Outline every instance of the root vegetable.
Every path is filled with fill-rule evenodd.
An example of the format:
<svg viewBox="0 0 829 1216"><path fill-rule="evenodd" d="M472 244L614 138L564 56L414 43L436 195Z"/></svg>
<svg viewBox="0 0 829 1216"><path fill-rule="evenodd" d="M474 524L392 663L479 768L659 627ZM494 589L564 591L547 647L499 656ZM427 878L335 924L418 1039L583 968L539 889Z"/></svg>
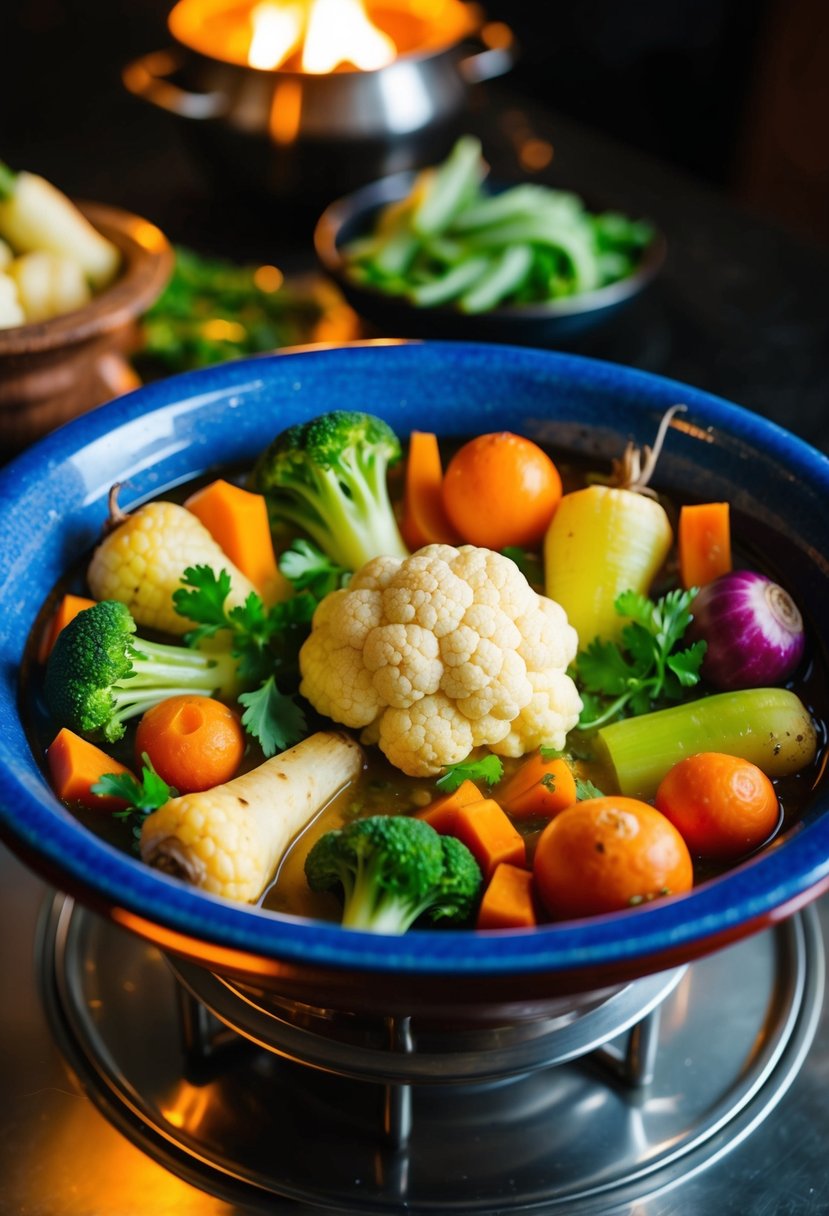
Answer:
<svg viewBox="0 0 829 1216"><path fill-rule="evenodd" d="M257 768L213 789L174 798L145 819L140 842L143 861L211 893L239 901L257 902L272 878L279 862L291 841L328 802L359 775L363 761L362 749L348 736L332 732L318 732Z"/></svg>

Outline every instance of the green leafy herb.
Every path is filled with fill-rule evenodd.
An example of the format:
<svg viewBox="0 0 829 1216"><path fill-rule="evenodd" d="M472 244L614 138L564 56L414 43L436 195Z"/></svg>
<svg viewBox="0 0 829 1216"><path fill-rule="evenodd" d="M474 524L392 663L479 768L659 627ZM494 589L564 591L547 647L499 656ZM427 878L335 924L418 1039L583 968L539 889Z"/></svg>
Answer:
<svg viewBox="0 0 829 1216"><path fill-rule="evenodd" d="M319 291L301 290L284 283L277 268L239 265L223 259L205 257L178 246L174 271L168 286L142 320L143 347L138 362L149 364L149 373L186 370L308 341L325 308Z"/></svg>
<svg viewBox="0 0 829 1216"><path fill-rule="evenodd" d="M551 792L555 792L556 788L556 781L555 774L551 773L545 773L540 780L541 785Z"/></svg>
<svg viewBox="0 0 829 1216"><path fill-rule="evenodd" d="M289 547L284 550L279 559L279 570L297 591L307 591L319 602L328 594L347 585L352 573L335 562L317 546L306 539L301 538L293 541Z"/></svg>
<svg viewBox="0 0 829 1216"><path fill-rule="evenodd" d="M619 717L646 713L658 704L680 701L687 690L698 684L700 666L707 646L702 640L684 649L677 649L693 617L689 609L698 589L672 591L655 601L632 591L622 592L615 601L616 612L630 621L623 629L621 645L597 638L577 657L574 674L582 692L583 707L579 725L582 729L594 729Z"/></svg>
<svg viewBox="0 0 829 1216"><path fill-rule="evenodd" d="M125 807L113 812L115 818L133 821L133 833L136 838L140 837L142 824L147 815L156 810L177 794L156 772L147 754L142 753L143 766L140 782L132 773L119 773L105 774L90 788L93 793L102 797L115 797L128 803Z"/></svg>
<svg viewBox="0 0 829 1216"><path fill-rule="evenodd" d="M269 757L300 741L305 735L307 728L304 712L292 696L280 692L272 675L257 690L241 694L238 699L246 708L242 716L242 724L259 742L265 756Z"/></svg>
<svg viewBox="0 0 829 1216"><path fill-rule="evenodd" d="M576 777L575 780L577 801L580 801L589 799L603 797L603 792L599 789L589 780Z"/></svg>
<svg viewBox="0 0 829 1216"><path fill-rule="evenodd" d="M317 603L312 595L304 593L268 607L255 592L250 593L244 603L227 609L226 604L231 584L226 570L217 575L210 566L187 567L182 578L183 586L172 593L176 613L197 623L198 627L184 636L188 645L195 646L204 638L214 636L223 629L231 633L231 652L239 661L239 675L245 681L258 682L267 678L277 666L285 666L306 636Z"/></svg>
<svg viewBox="0 0 829 1216"><path fill-rule="evenodd" d="M497 783L503 775L503 764L499 757L490 754L479 760L469 760L452 765L446 766L444 773L436 781L437 787L444 793L454 792L465 780L482 781L489 785Z"/></svg>
<svg viewBox="0 0 829 1216"><path fill-rule="evenodd" d="M540 755L543 760L552 760L564 758L567 754L564 750L552 747L552 746L542 744L539 749Z"/></svg>
<svg viewBox="0 0 829 1216"><path fill-rule="evenodd" d="M227 609L226 602L230 589L230 577L224 569L217 575L210 566L187 567L182 580L184 585L173 593L174 607L179 614L197 623L197 628L184 635L187 643L194 646L204 638L214 636L223 630L230 632L230 651L238 661L238 672L242 681L254 687L238 698L247 708L241 721L249 733L258 740L267 757L297 742L305 730L305 715L293 696L298 680L298 652L309 631L317 599L306 591L268 608L256 593L250 593L243 604ZM283 688L278 687L275 676L278 672Z"/></svg>

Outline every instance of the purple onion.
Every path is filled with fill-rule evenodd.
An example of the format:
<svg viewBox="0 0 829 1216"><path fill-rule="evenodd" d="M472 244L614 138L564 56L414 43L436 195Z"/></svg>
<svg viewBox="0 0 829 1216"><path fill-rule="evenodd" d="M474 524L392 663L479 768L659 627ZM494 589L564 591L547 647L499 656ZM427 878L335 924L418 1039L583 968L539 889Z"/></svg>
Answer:
<svg viewBox="0 0 829 1216"><path fill-rule="evenodd" d="M792 674L803 655L805 643L802 617L794 602L784 589L762 574L750 571L736 571L722 575L701 589L691 607L694 619L686 635L689 641L706 640L707 649L701 668L702 677L719 690L730 690L781 684Z"/></svg>

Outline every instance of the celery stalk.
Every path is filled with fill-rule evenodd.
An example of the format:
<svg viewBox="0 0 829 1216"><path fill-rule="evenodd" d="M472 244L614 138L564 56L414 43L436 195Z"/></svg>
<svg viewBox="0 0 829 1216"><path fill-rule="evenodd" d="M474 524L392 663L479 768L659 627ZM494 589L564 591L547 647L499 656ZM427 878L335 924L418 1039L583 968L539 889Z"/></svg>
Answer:
<svg viewBox="0 0 829 1216"><path fill-rule="evenodd" d="M412 227L420 236L435 236L445 231L479 183L484 170L480 142L472 136L463 136L458 141L447 159L437 170L415 209L412 219Z"/></svg>
<svg viewBox="0 0 829 1216"><path fill-rule="evenodd" d="M807 710L794 692L779 688L755 688L715 695L613 723L599 730L596 739L597 758L613 768L620 794L645 799L653 797L661 780L674 765L687 756L703 752L721 752L749 760L772 778L796 773L814 760L817 748L816 729Z"/></svg>

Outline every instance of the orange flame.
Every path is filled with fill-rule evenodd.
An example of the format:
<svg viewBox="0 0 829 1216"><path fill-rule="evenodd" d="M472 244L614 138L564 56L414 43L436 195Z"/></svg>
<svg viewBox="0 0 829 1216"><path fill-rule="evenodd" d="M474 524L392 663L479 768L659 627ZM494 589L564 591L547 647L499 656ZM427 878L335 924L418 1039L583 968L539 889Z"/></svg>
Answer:
<svg viewBox="0 0 829 1216"><path fill-rule="evenodd" d="M394 41L372 23L361 0L262 0L251 11L252 36L247 60L252 67L273 70L285 64L300 49L303 72L321 74L331 72L344 63L362 70L378 69L393 61L397 53Z"/></svg>

